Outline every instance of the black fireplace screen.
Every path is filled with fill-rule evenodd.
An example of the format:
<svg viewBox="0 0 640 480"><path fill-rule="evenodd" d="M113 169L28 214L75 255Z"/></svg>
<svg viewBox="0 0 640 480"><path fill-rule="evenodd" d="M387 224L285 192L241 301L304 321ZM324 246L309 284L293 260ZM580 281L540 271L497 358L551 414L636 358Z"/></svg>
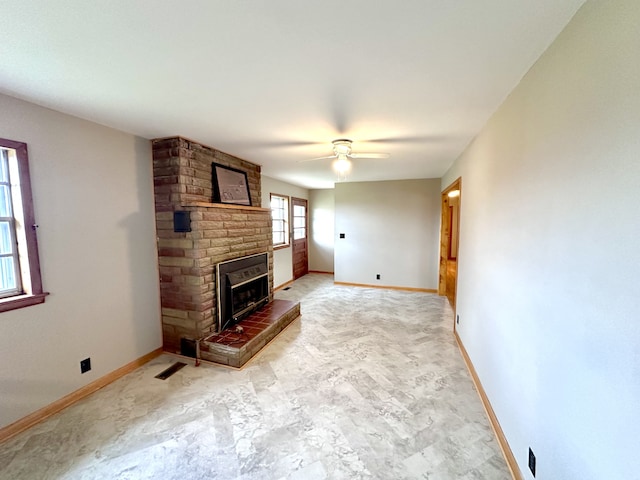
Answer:
<svg viewBox="0 0 640 480"><path fill-rule="evenodd" d="M269 297L268 264L267 254L265 253L217 264L218 304L218 332L236 323L268 303Z"/></svg>

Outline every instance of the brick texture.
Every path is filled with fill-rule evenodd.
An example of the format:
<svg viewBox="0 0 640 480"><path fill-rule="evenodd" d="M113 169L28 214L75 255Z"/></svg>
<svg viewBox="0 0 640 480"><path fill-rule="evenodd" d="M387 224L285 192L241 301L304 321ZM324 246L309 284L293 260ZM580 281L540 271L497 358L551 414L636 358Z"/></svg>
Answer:
<svg viewBox="0 0 640 480"><path fill-rule="evenodd" d="M217 324L215 269L217 263L268 251L269 263L269 288L273 291L273 252L270 210L261 208L260 166L180 137L157 139L152 142L158 256L160 280L164 349L180 353L182 337L189 340L201 339L215 331ZM232 206L213 203L212 162L246 171L253 207ZM173 232L173 211L184 210L191 212L191 232Z"/></svg>

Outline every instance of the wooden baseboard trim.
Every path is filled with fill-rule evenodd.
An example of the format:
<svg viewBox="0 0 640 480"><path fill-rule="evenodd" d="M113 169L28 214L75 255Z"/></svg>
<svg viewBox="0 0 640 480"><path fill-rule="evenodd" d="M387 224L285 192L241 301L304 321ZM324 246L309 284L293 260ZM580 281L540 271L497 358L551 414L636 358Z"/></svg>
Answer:
<svg viewBox="0 0 640 480"><path fill-rule="evenodd" d="M159 348L119 368L81 388L7 426L0 429L0 443L7 440L55 414L129 373L157 357L163 353L163 349Z"/></svg>
<svg viewBox="0 0 640 480"><path fill-rule="evenodd" d="M410 287L385 286L368 284L364 284L344 282L335 282L334 280L334 285L349 286L359 287L372 288L392 290L406 291L428 293L437 293L437 290L433 289L426 289Z"/></svg>
<svg viewBox="0 0 640 480"><path fill-rule="evenodd" d="M334 274L334 272L323 271L309 270L308 273L319 274L335 275Z"/></svg>
<svg viewBox="0 0 640 480"><path fill-rule="evenodd" d="M523 480L524 478L518 466L515 458L488 398L481 383L469 356L457 332L454 332L455 339L460 350L468 370L471 376L493 430L504 457L510 470L513 480Z"/></svg>

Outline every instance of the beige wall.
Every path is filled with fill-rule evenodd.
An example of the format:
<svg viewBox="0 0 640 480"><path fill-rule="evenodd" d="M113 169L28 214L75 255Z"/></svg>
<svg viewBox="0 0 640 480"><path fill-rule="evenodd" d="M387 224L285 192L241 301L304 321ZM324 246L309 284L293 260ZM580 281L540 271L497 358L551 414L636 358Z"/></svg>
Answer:
<svg viewBox="0 0 640 480"><path fill-rule="evenodd" d="M5 96L0 95L0 137L27 143L36 216L43 286L51 293L43 304L0 314L0 427L7 425L161 346L158 273L155 243L150 143L140 138ZM80 360L91 356L92 371L80 375Z"/></svg>
<svg viewBox="0 0 640 480"><path fill-rule="evenodd" d="M435 179L397 181L337 183L335 189L335 281L351 283L430 289L437 289L438 273L440 206L440 181ZM338 238L341 233L346 234L344 239ZM377 274L381 275L380 281L375 278Z"/></svg>
<svg viewBox="0 0 640 480"><path fill-rule="evenodd" d="M334 272L334 266L335 197L333 189L309 190L310 208L310 228L309 251L309 269L313 271L326 272Z"/></svg>
<svg viewBox="0 0 640 480"><path fill-rule="evenodd" d="M442 181L443 187L462 175L462 195L458 295L459 331L522 471L531 479L527 466L528 447L537 455L538 479L608 479L639 478L635 461L640 425L640 324L637 307L640 296L640 224L636 210L640 191L640 62L640 3L636 0L588 1L513 92Z"/></svg>

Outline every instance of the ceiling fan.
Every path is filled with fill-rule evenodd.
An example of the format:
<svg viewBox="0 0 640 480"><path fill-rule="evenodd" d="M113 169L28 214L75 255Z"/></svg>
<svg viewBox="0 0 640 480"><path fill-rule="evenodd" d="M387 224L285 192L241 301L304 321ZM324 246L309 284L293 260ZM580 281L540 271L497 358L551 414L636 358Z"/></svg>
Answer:
<svg viewBox="0 0 640 480"><path fill-rule="evenodd" d="M330 159L334 159L333 164L333 168L338 175L339 179L344 179L351 169L351 159L365 158L378 159L390 158L388 153L356 153L352 151L352 140L348 139L337 139L332 141L333 155L314 158L300 161L303 162Z"/></svg>

